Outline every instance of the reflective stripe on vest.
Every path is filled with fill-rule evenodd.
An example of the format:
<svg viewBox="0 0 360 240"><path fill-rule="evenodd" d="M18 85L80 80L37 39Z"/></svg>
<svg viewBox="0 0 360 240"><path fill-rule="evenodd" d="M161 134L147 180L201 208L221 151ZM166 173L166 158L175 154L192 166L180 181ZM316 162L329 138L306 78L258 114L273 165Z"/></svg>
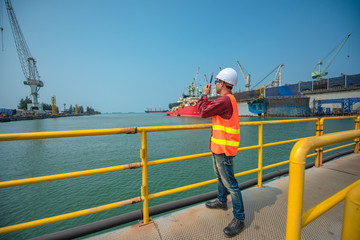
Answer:
<svg viewBox="0 0 360 240"><path fill-rule="evenodd" d="M212 137L211 136L211 141L217 144L222 145L234 146L238 147L240 142L238 141L232 141L221 139L216 139Z"/></svg>
<svg viewBox="0 0 360 240"><path fill-rule="evenodd" d="M228 133L235 134L240 134L240 129L234 129L230 128L220 125L215 125L211 128L214 130L220 130L224 131Z"/></svg>
<svg viewBox="0 0 360 240"><path fill-rule="evenodd" d="M238 110L236 100L232 94L226 95L230 98L233 110L233 113L230 119L222 119L219 115L213 116L212 136L210 146L211 151L217 154L221 154L223 153L228 156L235 156L240 142L240 132Z"/></svg>

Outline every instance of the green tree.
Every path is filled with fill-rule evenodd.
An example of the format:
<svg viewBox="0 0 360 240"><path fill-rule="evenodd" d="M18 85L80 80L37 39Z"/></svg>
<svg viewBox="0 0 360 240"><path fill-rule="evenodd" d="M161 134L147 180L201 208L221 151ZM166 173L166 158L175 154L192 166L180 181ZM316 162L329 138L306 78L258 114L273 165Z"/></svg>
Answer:
<svg viewBox="0 0 360 240"><path fill-rule="evenodd" d="M79 106L78 109L78 113L84 113L84 109L83 106Z"/></svg>
<svg viewBox="0 0 360 240"><path fill-rule="evenodd" d="M68 110L68 111L71 115L74 111L75 113L75 108L71 105L73 104L71 104Z"/></svg>
<svg viewBox="0 0 360 240"><path fill-rule="evenodd" d="M21 99L19 105L18 104L18 109L22 109L26 110L27 109L27 105L28 103L32 103L31 99L30 99L27 95L25 99Z"/></svg>
<svg viewBox="0 0 360 240"><path fill-rule="evenodd" d="M88 114L102 114L100 112L96 111L91 107L87 107L86 112Z"/></svg>
<svg viewBox="0 0 360 240"><path fill-rule="evenodd" d="M47 110L51 111L52 109L52 108L51 104L42 103L44 112L46 110Z"/></svg>

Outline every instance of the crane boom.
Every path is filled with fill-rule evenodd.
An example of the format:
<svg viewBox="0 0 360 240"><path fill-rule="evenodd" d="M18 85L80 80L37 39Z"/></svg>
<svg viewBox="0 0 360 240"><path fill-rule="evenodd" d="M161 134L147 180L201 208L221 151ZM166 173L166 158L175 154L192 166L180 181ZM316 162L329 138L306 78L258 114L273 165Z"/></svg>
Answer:
<svg viewBox="0 0 360 240"><path fill-rule="evenodd" d="M241 71L244 78L245 82L246 91L250 91L250 80L251 82L250 78L251 78L250 74L246 75L240 63L239 62L238 60L237 63Z"/></svg>
<svg viewBox="0 0 360 240"><path fill-rule="evenodd" d="M322 61L319 61L316 65L313 71L312 72L312 78L315 79L315 78L320 79L328 74L326 71L340 51L346 42L349 37L350 37L351 33L349 34L348 34L338 47L333 55L326 64L324 68L322 70L321 67L323 63ZM318 67L319 70L318 71L314 70Z"/></svg>
<svg viewBox="0 0 360 240"><path fill-rule="evenodd" d="M36 65L36 61L31 55L30 51L20 27L15 14L10 0L5 0L5 2L15 42L19 58L22 70L25 76L26 80L24 83L25 85L29 85L31 89L31 94L30 94L32 102L31 104L28 104L28 110L31 111L34 109L42 111L42 105L38 103L38 92L40 88L44 86L44 85L40 78Z"/></svg>

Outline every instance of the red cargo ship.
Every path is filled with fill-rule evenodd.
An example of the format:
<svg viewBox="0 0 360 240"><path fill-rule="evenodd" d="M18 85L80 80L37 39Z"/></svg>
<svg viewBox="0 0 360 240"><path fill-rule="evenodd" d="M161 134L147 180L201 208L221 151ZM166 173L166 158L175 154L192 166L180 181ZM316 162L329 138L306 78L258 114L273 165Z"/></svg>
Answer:
<svg viewBox="0 0 360 240"><path fill-rule="evenodd" d="M174 109L174 111L168 111L167 114L169 116L198 116L200 115L196 106L196 105L192 106L186 106L182 107L180 106Z"/></svg>
<svg viewBox="0 0 360 240"><path fill-rule="evenodd" d="M200 116L200 115L196 106L196 102L199 100L202 93L202 87L201 85L197 86L196 81L198 74L199 70L199 66L197 72L197 73L190 86L187 87L188 93L189 94L182 94L182 95L178 100L178 101L174 103L170 103L169 106L170 111L166 112L167 116Z"/></svg>

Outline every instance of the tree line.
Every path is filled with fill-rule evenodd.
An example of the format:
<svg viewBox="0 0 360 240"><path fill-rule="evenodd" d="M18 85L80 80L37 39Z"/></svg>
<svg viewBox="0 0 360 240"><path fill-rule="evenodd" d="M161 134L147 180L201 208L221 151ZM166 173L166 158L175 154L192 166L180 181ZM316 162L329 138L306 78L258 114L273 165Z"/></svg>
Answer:
<svg viewBox="0 0 360 240"><path fill-rule="evenodd" d="M86 107L86 111L84 111L84 107L82 106L78 106L78 113L96 114L100 114L101 113L95 110L91 107ZM18 106L18 109L21 109L26 110L27 108L27 104L32 102L31 100L27 95L25 99L22 98ZM42 103L43 107L43 110L46 111L46 110L51 111L52 109L52 105L50 104ZM76 112L75 107L74 108L71 104L70 106L67 110L66 108L66 112L71 114ZM56 107L56 112L59 113L59 109L60 108Z"/></svg>

